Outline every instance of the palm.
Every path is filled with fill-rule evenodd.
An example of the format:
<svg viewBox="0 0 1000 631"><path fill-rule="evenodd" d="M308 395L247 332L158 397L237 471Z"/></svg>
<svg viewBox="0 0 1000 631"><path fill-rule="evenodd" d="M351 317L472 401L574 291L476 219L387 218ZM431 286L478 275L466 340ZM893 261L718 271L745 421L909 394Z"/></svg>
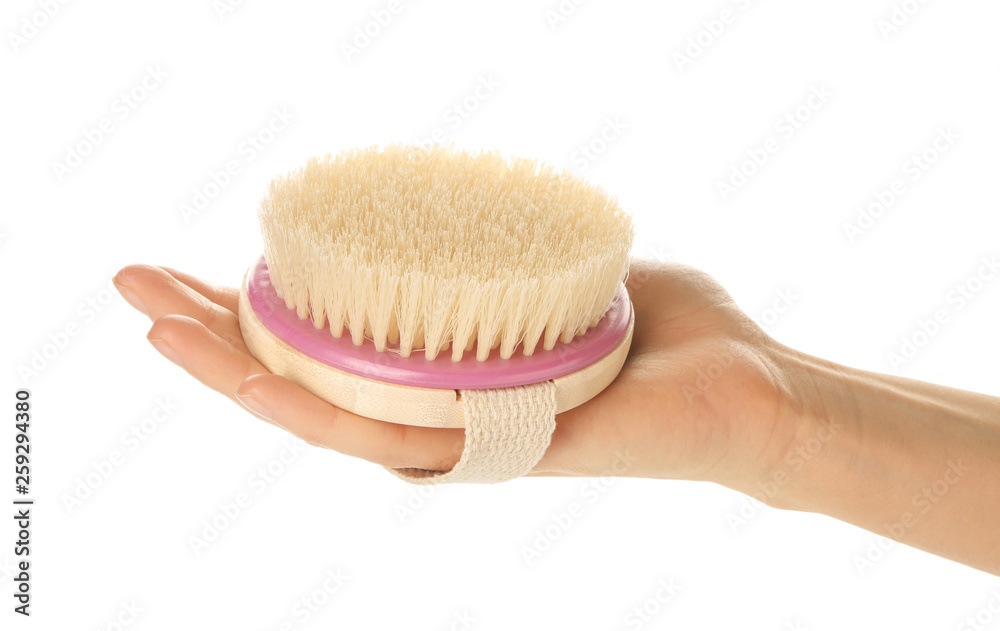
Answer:
<svg viewBox="0 0 1000 631"><path fill-rule="evenodd" d="M632 348L619 376L605 391L584 405L560 416L553 442L540 467L580 475L607 475L626 449L634 462L625 475L640 477L727 480L764 453L768 442L775 438L777 393L763 349L770 340L735 304L729 295L710 276L690 267L633 260L628 286L636 313L636 328ZM738 457L728 451L733 444L740 445Z"/></svg>

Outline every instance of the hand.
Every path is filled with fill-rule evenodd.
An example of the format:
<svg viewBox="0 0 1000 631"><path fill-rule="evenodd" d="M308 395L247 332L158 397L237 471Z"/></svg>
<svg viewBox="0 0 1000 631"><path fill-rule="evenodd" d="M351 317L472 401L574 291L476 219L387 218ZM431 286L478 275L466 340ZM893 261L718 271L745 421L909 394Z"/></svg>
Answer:
<svg viewBox="0 0 1000 631"><path fill-rule="evenodd" d="M631 350L620 374L607 389L583 405L557 416L557 427L548 450L531 475L591 476L596 475L712 480L736 488L748 487L771 468L795 437L794 424L786 424L782 380L771 353L773 343L733 302L727 293L709 276L690 267L634 260L627 283L635 311L635 329ZM457 462L464 442L464 430L415 427L372 420L332 406L286 378L269 373L248 351L239 328L237 288L217 287L170 268L136 265L123 268L114 279L125 300L154 320L147 337L157 350L209 387L238 402L259 417L311 443L387 466L447 470Z"/></svg>
<svg viewBox="0 0 1000 631"><path fill-rule="evenodd" d="M822 513L986 571L1000 573L1000 543L995 525L1000 517L996 491L1000 486L1000 398L842 366L783 346L763 333L707 274L680 265L633 261L627 283L635 312L634 338L628 357L615 382L587 403L559 415L549 449L530 475L653 477L712 481L755 496L773 506ZM147 336L158 350L208 386L241 403L254 414L314 444L394 468L450 469L458 460L464 443L464 430L416 427L366 419L332 406L287 379L270 373L247 351L238 325L238 290L213 286L172 269L129 265L114 278L123 298L155 320Z"/></svg>

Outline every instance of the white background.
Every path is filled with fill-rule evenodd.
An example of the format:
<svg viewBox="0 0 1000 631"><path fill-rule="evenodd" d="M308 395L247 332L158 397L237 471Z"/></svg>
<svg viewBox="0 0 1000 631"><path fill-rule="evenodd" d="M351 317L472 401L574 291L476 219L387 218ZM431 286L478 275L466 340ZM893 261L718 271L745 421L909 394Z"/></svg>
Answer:
<svg viewBox="0 0 1000 631"><path fill-rule="evenodd" d="M436 487L426 499L376 465L308 447L288 466L274 464L288 438L199 384L157 354L143 338L150 324L110 289L112 273L131 261L168 265L234 286L262 247L254 212L268 180L315 155L357 146L426 139L438 127L446 142L531 157L572 169L615 194L637 223L636 255L688 262L716 275L743 307L783 343L841 363L1000 395L1000 280L987 281L960 309L949 293L978 274L981 257L1000 253L997 187L1000 94L999 5L989 1L896 3L911 12L894 32L884 28L896 6L887 0L810 3L787 0L665 3L590 1L553 23L557 2L403 2L391 21L355 55L341 47L389 3L246 2L220 15L217 2L69 2L47 20L40 1L6 1L2 17L3 192L0 250L5 364L2 501L13 500L13 391L27 385L33 400L33 616L27 621L11 612L14 525L8 517L0 531L1 627L49 629L292 628L463 629L538 628L954 629L979 612L985 628L1000 629L998 578L895 544L863 572L857 562L880 541L871 534L822 516L751 507L741 495L712 484L640 480L525 479L491 487ZM897 178L906 189L852 244L843 228ZM242 491L251 501L207 549L195 555L190 540ZM778 150L725 200L717 186L770 137ZM905 363L889 360L938 308L950 318ZM240 172L188 221L181 212L231 159ZM241 144L267 126L276 107L295 117L253 155ZM914 181L912 159L931 145L941 128L958 136ZM302 605L338 569L348 579L304 620ZM534 564L522 555L545 530L558 535ZM67 174L58 166L80 142L89 154ZM177 407L162 423L145 422L161 399ZM553 519L579 501L584 513L563 529ZM85 140L104 118L111 128L89 152ZM254 472L269 465L283 471L262 489ZM795 296L780 316L768 311L781 292ZM50 356L34 376L21 371L43 350ZM832 94L817 108L807 109L812 88ZM95 474L117 451L120 464L106 477ZM656 612L647 622L627 617L636 606ZM661 580L681 586L672 598L659 590ZM799 112L794 133L776 121ZM135 427L146 439L139 444L121 438ZM742 509L750 520L734 528L730 519ZM594 146L595 159L581 159L580 146ZM481 81L500 85L474 96ZM90 491L77 506L65 498Z"/></svg>

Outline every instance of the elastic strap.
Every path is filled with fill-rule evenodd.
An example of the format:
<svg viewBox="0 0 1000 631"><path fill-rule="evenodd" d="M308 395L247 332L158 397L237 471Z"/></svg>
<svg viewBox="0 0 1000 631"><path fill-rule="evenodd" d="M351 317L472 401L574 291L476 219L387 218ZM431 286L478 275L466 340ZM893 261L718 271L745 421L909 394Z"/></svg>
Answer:
<svg viewBox="0 0 1000 631"><path fill-rule="evenodd" d="M473 483L493 483L505 481L526 475L539 462L548 447L555 428L556 389L551 380L535 384L498 389L472 390L460 390L465 416L465 442L463 452L457 464L448 472L411 468L387 469L396 476L414 484L426 485L450 482Z"/></svg>

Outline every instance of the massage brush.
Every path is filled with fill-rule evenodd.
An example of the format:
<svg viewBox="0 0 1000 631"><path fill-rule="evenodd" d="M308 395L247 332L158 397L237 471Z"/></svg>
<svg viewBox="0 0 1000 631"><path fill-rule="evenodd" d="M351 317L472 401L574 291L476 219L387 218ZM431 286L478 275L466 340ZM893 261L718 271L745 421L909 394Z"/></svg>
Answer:
<svg viewBox="0 0 1000 631"><path fill-rule="evenodd" d="M555 427L555 415L590 400L614 380L626 359L635 319L624 283L633 236L632 221L614 199L586 181L532 161L438 147L428 149L396 145L384 149L366 148L309 160L304 167L272 180L258 210L265 252L247 271L240 293L239 321L248 349L271 372L285 376L335 406L379 421L439 428L465 428L465 445L457 465L449 471L389 469L412 483L499 482L527 474L544 455Z"/></svg>

